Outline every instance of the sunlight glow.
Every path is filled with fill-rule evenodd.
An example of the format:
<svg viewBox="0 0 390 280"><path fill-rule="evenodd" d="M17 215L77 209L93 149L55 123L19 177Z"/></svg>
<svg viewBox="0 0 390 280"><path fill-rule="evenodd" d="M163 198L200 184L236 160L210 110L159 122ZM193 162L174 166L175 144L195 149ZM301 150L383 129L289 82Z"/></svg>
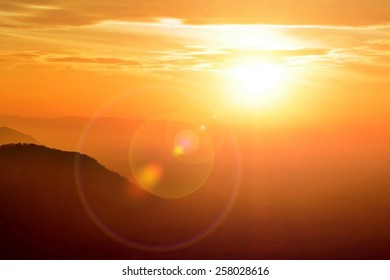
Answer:
<svg viewBox="0 0 390 280"><path fill-rule="evenodd" d="M161 18L157 19L159 23L160 23L168 25L181 25L183 23L181 19L175 18Z"/></svg>
<svg viewBox="0 0 390 280"><path fill-rule="evenodd" d="M246 108L253 107L257 108L261 106L268 105L271 101L275 101L279 96L280 92L279 91L281 85L286 75L286 70L285 66L278 64L263 63L250 63L240 64L231 68L229 72L233 85L231 94L234 104L240 104L245 105Z"/></svg>
<svg viewBox="0 0 390 280"><path fill-rule="evenodd" d="M299 47L299 42L283 34L280 28L270 27L271 26L249 25L226 25L208 25L209 30L213 30L217 31L218 36L214 36L223 46L231 48L239 48L245 50L249 50L253 49L258 50L276 50L281 48L286 49L293 49Z"/></svg>

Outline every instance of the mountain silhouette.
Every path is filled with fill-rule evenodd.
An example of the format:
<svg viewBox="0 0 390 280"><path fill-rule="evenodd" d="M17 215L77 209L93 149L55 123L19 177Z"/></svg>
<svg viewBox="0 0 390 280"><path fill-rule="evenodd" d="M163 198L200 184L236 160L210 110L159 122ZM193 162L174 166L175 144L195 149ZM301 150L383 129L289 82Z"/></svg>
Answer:
<svg viewBox="0 0 390 280"><path fill-rule="evenodd" d="M139 252L124 247L104 234L88 215L81 201L75 178L75 159L78 159L80 168L91 183L85 185L85 189L92 189L97 193L102 194L106 200L118 201L117 196L131 186L126 179L108 170L90 157L72 152L67 152L51 149L33 144L11 144L0 146L0 222L1 226L0 237L0 259L70 259L131 258L143 256Z"/></svg>
<svg viewBox="0 0 390 280"><path fill-rule="evenodd" d="M351 176L343 179L335 180L336 175L324 168L319 170L320 174L304 173L304 176L297 176L297 170L283 169L283 178L271 170L263 170L263 176L269 180L276 178L267 185L259 185L258 189L241 188L229 214L218 227L213 227L226 205L223 195L230 192L219 180L228 175L217 166L208 183L192 195L178 199L162 199L148 193L131 181L107 169L93 158L74 152L66 152L32 144L8 144L0 147L0 259L388 259L390 255L389 184L388 165L352 169L347 166ZM316 178L321 175L321 182Z"/></svg>
<svg viewBox="0 0 390 280"><path fill-rule="evenodd" d="M31 136L22 133L13 129L6 127L0 127L0 145L2 145L12 143L29 143L38 144L38 141L37 141Z"/></svg>
<svg viewBox="0 0 390 280"><path fill-rule="evenodd" d="M199 213L199 206L205 198L197 195L179 200L168 200L155 197L116 173L107 169L91 157L74 152L66 152L33 144L9 144L0 146L0 220L1 227L0 236L0 259L161 259L194 258L192 251L183 255L178 251L165 250L194 239L215 220L213 212L220 202L210 203L202 206L203 213Z"/></svg>

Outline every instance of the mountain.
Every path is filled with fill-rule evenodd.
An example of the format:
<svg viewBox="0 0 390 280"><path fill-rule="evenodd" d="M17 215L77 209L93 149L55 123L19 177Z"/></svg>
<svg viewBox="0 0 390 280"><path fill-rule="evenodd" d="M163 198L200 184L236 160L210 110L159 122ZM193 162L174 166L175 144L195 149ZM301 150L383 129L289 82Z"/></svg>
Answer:
<svg viewBox="0 0 390 280"><path fill-rule="evenodd" d="M194 252L190 251L184 254L179 250L172 250L186 244L191 244L206 232L215 219L213 212L220 205L218 201L204 204L199 212L199 205L207 201L202 193L178 200L166 200L151 195L125 178L107 169L91 157L74 152L67 152L33 144L9 144L0 146L0 259L164 259L195 258Z"/></svg>
<svg viewBox="0 0 390 280"><path fill-rule="evenodd" d="M253 176L241 178L239 191L233 195L228 183L232 180L224 165L217 160L208 181L199 190L188 196L177 199L164 199L153 196L127 179L107 169L92 157L73 152L66 152L32 144L11 144L0 146L0 259L390 259L390 177L388 173L388 158L378 165L352 165L349 161L307 168L287 165L276 170L271 167L257 167Z"/></svg>
<svg viewBox="0 0 390 280"><path fill-rule="evenodd" d="M84 137L87 142L84 142L83 153L86 153L116 172L123 175L129 174L128 158L126 152L134 133L143 121L117 118L101 117L93 119L82 117L41 118L31 117L5 116L0 116L0 126L10 127L33 136L46 146L69 151L80 151L80 142Z"/></svg>
<svg viewBox="0 0 390 280"><path fill-rule="evenodd" d="M0 222L1 226L0 237L0 259L66 259L133 258L143 256L140 252L124 247L104 233L88 214L80 198L80 192L75 180L74 167L76 158L83 173L79 180L84 181L83 176L88 177L89 183L84 184L86 193L102 195L108 200L119 201L117 196L128 190L126 189L131 186L126 179L106 169L96 161L89 157L75 153L51 149L33 144L12 144L0 146Z"/></svg>
<svg viewBox="0 0 390 280"><path fill-rule="evenodd" d="M28 135L22 133L10 128L6 127L0 127L0 145L12 143L33 143L37 144L38 142L32 137Z"/></svg>

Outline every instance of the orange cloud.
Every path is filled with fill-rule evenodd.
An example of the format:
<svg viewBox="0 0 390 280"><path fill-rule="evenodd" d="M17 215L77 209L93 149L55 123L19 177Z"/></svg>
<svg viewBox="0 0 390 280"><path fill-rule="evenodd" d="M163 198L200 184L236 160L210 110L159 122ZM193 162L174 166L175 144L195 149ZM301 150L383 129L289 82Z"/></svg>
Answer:
<svg viewBox="0 0 390 280"><path fill-rule="evenodd" d="M138 61L119 59L120 58L100 57L89 58L83 57L60 57L56 58L49 58L45 61L52 62L56 62L77 63L87 63L106 64L127 65L139 65Z"/></svg>
<svg viewBox="0 0 390 280"><path fill-rule="evenodd" d="M145 1L139 0L127 1L123 0L113 1L104 0L100 1L52 0L42 0L38 1L22 0L15 4L1 0L0 5L3 15L2 26L25 27L38 27L79 26L93 24L104 21L154 21L159 18L175 18L182 19L185 23L204 24L224 24L228 23L247 24L270 24L325 25L350 25L355 26L384 24L389 23L390 5L389 0L354 0L336 1L320 0L316 1L308 0L275 0L271 2L266 0L252 0L248 1L230 0L220 1L198 0L187 0Z"/></svg>

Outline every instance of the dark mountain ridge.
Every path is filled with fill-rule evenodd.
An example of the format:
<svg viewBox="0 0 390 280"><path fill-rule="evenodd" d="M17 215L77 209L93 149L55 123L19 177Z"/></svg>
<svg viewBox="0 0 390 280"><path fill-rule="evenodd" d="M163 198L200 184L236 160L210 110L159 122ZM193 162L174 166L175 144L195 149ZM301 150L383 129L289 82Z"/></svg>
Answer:
<svg viewBox="0 0 390 280"><path fill-rule="evenodd" d="M105 235L93 222L82 205L77 185L75 181L75 158L79 160L80 168L94 178L93 183L96 190L103 186L109 186L115 189L122 189L130 185L126 179L106 169L90 157L72 152L65 152L32 144L11 144L0 146L0 219L2 227L0 235L1 250L0 259L86 259L105 258L131 258L138 255L136 251L125 248Z"/></svg>
<svg viewBox="0 0 390 280"><path fill-rule="evenodd" d="M187 252L166 250L196 237L211 225L220 211L215 208L221 203L206 203L199 213L199 205L205 201L205 196L196 194L179 200L166 200L151 195L125 178L107 169L91 157L74 152L66 152L33 144L11 144L0 146L0 222L1 226L0 239L0 259L160 259L195 258L194 251ZM203 249L194 247L196 251L204 256Z"/></svg>
<svg viewBox="0 0 390 280"><path fill-rule="evenodd" d="M343 166L335 167L314 168L309 171L289 168L278 170L256 168L258 180L253 189L245 177L241 183L242 187L229 214L217 228L211 226L219 216L224 205L222 195L231 192L219 179L227 176L223 169L218 169L211 176L211 181L189 197L171 200L154 197L126 179L109 170L90 157L73 152L66 152L32 144L12 144L0 146L0 259L388 259L390 255L390 189L387 160L380 166L364 166L353 168L349 164L346 173ZM341 172L345 175L340 179L336 172ZM162 248L175 248L171 251L159 250ZM196 239L206 232L205 239ZM176 243L189 245L177 248Z"/></svg>

